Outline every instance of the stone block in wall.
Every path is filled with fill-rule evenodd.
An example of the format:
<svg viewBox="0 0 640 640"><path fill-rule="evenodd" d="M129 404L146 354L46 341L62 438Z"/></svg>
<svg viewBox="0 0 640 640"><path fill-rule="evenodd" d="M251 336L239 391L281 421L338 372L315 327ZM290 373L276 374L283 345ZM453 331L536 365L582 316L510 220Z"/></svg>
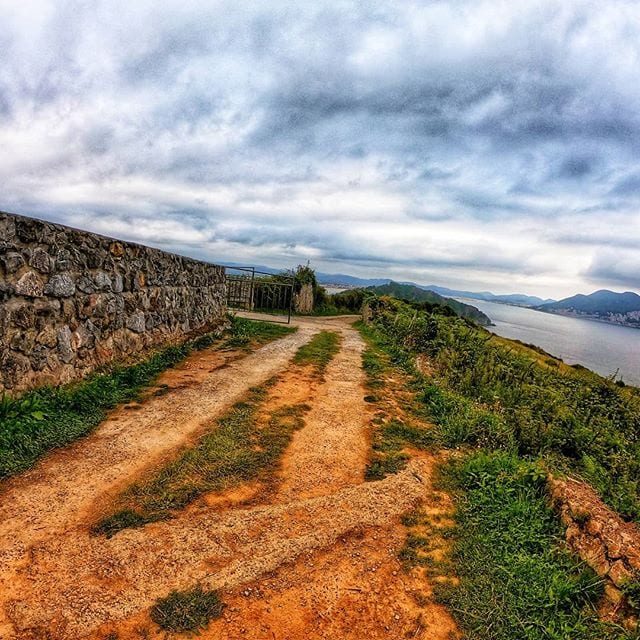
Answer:
<svg viewBox="0 0 640 640"><path fill-rule="evenodd" d="M30 250L28 264L38 271L44 274L50 273L52 266L52 259L47 252L47 251L40 247L35 248Z"/></svg>
<svg viewBox="0 0 640 640"><path fill-rule="evenodd" d="M14 389L21 386L21 383L31 368L31 363L27 357L12 350L5 350L5 352L0 360L0 366L2 373L3 386L8 389Z"/></svg>
<svg viewBox="0 0 640 640"><path fill-rule="evenodd" d="M127 328L137 333L141 333L145 331L146 327L146 322L144 313L139 310L133 313L127 318L126 325Z"/></svg>
<svg viewBox="0 0 640 640"><path fill-rule="evenodd" d="M2 262L4 266L6 273L11 274L16 272L25 264L25 260L21 253L14 251L8 251L2 258Z"/></svg>
<svg viewBox="0 0 640 640"><path fill-rule="evenodd" d="M4 216L0 216L0 236L3 240L8 242L12 242L16 237L15 217Z"/></svg>
<svg viewBox="0 0 640 640"><path fill-rule="evenodd" d="M65 272L65 273L56 274L50 279L44 292L48 295L59 298L64 297L70 297L74 295L76 290L74 278L70 274Z"/></svg>
<svg viewBox="0 0 640 640"><path fill-rule="evenodd" d="M34 298L37 297L42 297L44 293L44 281L33 271L26 271L17 281L14 286L14 291L15 295Z"/></svg>
<svg viewBox="0 0 640 640"><path fill-rule="evenodd" d="M60 361L66 364L70 363L75 357L75 351L72 344L72 334L70 329L67 325L58 329L57 334L57 351Z"/></svg>

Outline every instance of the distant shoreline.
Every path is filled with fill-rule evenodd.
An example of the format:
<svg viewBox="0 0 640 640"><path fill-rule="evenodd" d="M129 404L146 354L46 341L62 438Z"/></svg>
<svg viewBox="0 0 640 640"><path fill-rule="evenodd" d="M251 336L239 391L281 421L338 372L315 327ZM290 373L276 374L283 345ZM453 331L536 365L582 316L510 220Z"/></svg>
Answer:
<svg viewBox="0 0 640 640"><path fill-rule="evenodd" d="M611 325L633 329L640 329L640 324L636 323L627 323L608 320L599 316L596 316L574 312L566 311L568 312L540 309L542 308L531 308L531 310L538 311L552 315L554 315L578 319L582 319L603 324Z"/></svg>
<svg viewBox="0 0 640 640"><path fill-rule="evenodd" d="M457 298L458 299L470 303L474 301L479 302L483 302L511 307L521 308L557 316L586 320L599 323L604 324L633 329L640 329L640 322L636 324L612 321L601 317L577 312L549 310L531 306L495 300L488 300L464 297Z"/></svg>

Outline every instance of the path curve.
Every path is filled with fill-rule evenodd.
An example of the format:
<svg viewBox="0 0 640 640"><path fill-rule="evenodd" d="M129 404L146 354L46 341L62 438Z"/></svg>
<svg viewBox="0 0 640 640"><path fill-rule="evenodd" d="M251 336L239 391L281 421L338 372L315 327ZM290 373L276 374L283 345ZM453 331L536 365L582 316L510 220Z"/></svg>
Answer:
<svg viewBox="0 0 640 640"><path fill-rule="evenodd" d="M412 507L423 495L429 485L430 467L425 461L416 459L402 472L378 482L364 483L333 494L285 504L234 510L224 514L207 512L174 521L153 524L141 529L124 531L110 539L86 536L77 539L71 548L67 540L55 537L34 551L29 566L19 574L14 600L6 606L15 629L25 638L38 638L45 631L60 640L79 639L90 635L102 624L121 620L152 604L173 589L189 588L198 582L209 588L227 589L256 579L299 557L302 553L331 546L341 537L359 527L386 525Z"/></svg>

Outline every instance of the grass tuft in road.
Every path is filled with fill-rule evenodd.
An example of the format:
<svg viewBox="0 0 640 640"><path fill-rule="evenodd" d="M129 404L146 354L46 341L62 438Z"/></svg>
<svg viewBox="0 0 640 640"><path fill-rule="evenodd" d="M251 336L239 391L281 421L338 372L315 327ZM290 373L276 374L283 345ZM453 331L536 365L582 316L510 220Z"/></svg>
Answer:
<svg viewBox="0 0 640 640"><path fill-rule="evenodd" d="M216 591L207 591L198 586L191 590L180 592L175 590L165 598L158 600L151 609L150 616L153 621L164 630L175 633L196 632L207 627L209 622L221 616L225 606L219 595Z"/></svg>
<svg viewBox="0 0 640 640"><path fill-rule="evenodd" d="M267 396L268 388L277 382L275 378L261 387L253 388L241 402L236 403L196 445L183 451L176 459L163 467L149 478L137 482L128 489L119 501L121 508L95 525L92 532L111 536L125 528L143 526L148 523L172 517L173 512L183 508L205 493L213 491L220 491L264 475L273 470L279 458L289 444L293 432L303 426L303 416L309 409L309 405L299 404L278 408L266 418L259 416L261 406Z"/></svg>
<svg viewBox="0 0 640 640"><path fill-rule="evenodd" d="M451 558L459 580L458 584L441 584L436 591L437 598L449 608L469 640L615 640L632 637L620 628L604 624L598 620L595 609L603 589L602 581L584 564L573 558L565 549L562 527L550 508L543 469L539 464L520 460L515 455L504 452L483 453L479 452L449 463L442 471L442 484L457 495L456 521Z"/></svg>
<svg viewBox="0 0 640 640"><path fill-rule="evenodd" d="M336 332L322 331L317 334L306 344L301 347L297 352L294 358L294 363L304 366L310 365L314 366L317 374L322 375L326 367L338 351L340 343L340 337Z"/></svg>

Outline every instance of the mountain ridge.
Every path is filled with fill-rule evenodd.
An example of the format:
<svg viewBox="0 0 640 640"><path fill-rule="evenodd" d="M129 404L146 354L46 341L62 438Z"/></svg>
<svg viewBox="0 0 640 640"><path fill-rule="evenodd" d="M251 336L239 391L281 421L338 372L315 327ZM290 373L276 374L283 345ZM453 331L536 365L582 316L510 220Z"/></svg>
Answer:
<svg viewBox="0 0 640 640"><path fill-rule="evenodd" d="M587 318L611 323L640 328L640 295L630 291L619 293L605 289L601 289L589 294L579 294L551 303L544 304L536 307L538 310L556 314Z"/></svg>
<svg viewBox="0 0 640 640"><path fill-rule="evenodd" d="M492 324L491 319L484 313L475 307L471 305L446 297L442 296L436 292L422 288L416 285L391 281L387 284L367 287L366 290L371 291L379 295L387 295L414 302L425 302L445 306L461 317L469 319L483 326L488 326Z"/></svg>

